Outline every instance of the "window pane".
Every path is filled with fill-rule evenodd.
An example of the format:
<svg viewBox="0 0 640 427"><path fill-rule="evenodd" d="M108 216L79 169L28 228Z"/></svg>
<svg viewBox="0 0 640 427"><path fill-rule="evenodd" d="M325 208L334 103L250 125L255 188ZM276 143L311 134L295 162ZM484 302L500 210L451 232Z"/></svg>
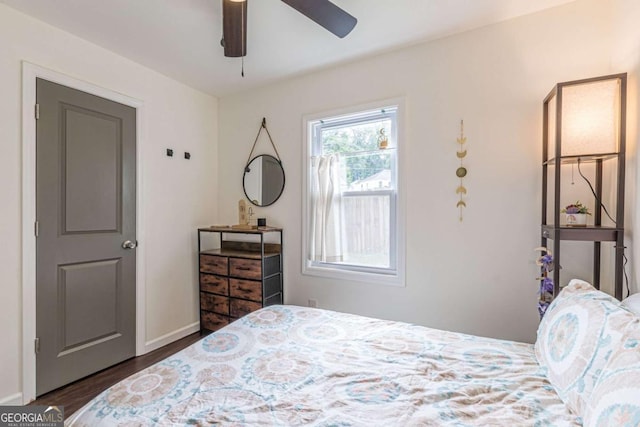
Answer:
<svg viewBox="0 0 640 427"><path fill-rule="evenodd" d="M391 161L392 157L391 152L385 152L349 155L345 155L341 157L341 191L367 191L387 189L392 188L391 173Z"/></svg>
<svg viewBox="0 0 640 427"><path fill-rule="evenodd" d="M348 264L384 268L390 268L390 195L364 195L344 197L343 202L344 226L343 230L344 236L344 263Z"/></svg>
<svg viewBox="0 0 640 427"><path fill-rule="evenodd" d="M394 184L392 177L392 163L393 157L392 148L380 149L379 143L382 138L388 138L391 133L391 120L387 118L373 122L353 124L340 127L333 127L322 130L322 154L330 154L339 153L341 158L341 191L366 191L392 188Z"/></svg>
<svg viewBox="0 0 640 427"><path fill-rule="evenodd" d="M386 136L391 135L391 120L387 118L379 120L374 122L355 124L339 127L324 128L322 131L322 150L324 154L339 153L349 153L378 150L378 140L380 136L380 130L383 129Z"/></svg>

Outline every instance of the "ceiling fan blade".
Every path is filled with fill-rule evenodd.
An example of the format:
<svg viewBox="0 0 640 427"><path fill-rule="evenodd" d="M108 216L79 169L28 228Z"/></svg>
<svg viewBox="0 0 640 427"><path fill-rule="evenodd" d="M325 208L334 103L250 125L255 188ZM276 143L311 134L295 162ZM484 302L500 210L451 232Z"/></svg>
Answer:
<svg viewBox="0 0 640 427"><path fill-rule="evenodd" d="M246 56L247 50L247 1L241 1L223 0L223 37L221 43L224 48L224 55L227 57L239 57Z"/></svg>
<svg viewBox="0 0 640 427"><path fill-rule="evenodd" d="M328 0L282 0L282 1L340 38L343 38L350 33L357 23L357 19Z"/></svg>

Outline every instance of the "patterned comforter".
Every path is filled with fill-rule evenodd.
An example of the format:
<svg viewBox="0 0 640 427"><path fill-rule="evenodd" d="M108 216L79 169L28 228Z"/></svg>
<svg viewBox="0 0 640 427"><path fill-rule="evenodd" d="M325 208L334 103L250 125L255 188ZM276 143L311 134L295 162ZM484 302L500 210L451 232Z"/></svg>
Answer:
<svg viewBox="0 0 640 427"><path fill-rule="evenodd" d="M281 426L293 425L350 426L580 426L580 419L570 413L556 394L536 361L532 345L441 331L408 324L295 306L272 306L250 314L174 355L124 380L102 393L72 416L66 423L73 426L216 425Z"/></svg>

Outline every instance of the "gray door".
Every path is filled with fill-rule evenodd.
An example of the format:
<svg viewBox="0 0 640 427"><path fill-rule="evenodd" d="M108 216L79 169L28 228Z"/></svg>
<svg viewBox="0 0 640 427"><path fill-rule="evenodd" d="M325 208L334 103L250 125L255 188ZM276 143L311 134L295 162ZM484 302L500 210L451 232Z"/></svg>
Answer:
<svg viewBox="0 0 640 427"><path fill-rule="evenodd" d="M115 102L43 80L37 79L37 100L39 112L36 128L37 147L36 210L37 227L36 252L36 348L36 394L40 395L129 358L135 356L135 248L123 249L124 241L136 242L136 186L135 109Z"/></svg>

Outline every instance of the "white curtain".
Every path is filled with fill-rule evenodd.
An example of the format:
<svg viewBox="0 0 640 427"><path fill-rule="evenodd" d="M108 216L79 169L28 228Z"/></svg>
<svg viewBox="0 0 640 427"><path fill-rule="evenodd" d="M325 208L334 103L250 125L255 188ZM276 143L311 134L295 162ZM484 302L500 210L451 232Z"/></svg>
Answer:
<svg viewBox="0 0 640 427"><path fill-rule="evenodd" d="M342 223L341 219L342 201L340 188L339 155L318 156L312 159L311 188L310 258L314 261L329 262L339 262L343 259L341 239Z"/></svg>

